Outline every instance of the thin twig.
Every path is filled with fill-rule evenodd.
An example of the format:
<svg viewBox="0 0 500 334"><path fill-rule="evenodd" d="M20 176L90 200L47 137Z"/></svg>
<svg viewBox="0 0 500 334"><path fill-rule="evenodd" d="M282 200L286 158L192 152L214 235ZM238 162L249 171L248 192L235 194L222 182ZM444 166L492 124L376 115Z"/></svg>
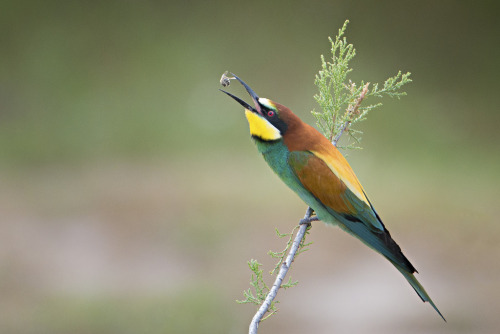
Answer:
<svg viewBox="0 0 500 334"><path fill-rule="evenodd" d="M337 146L337 143L344 131L348 128L351 123L349 120L345 122L342 128L337 135L333 138L332 142L334 146Z"/></svg>
<svg viewBox="0 0 500 334"><path fill-rule="evenodd" d="M357 99L356 97L356 102L354 106L349 105L348 109L347 110L348 115L348 119L344 124L336 136L333 138L332 142L336 147L338 141L344 132L350 125L353 118L358 115L359 111L359 108L363 100L368 92L368 87L370 83L366 83L359 97Z"/></svg>
<svg viewBox="0 0 500 334"><path fill-rule="evenodd" d="M311 217L314 211L311 207L308 207L304 217L300 222L300 227L293 242L292 246L286 259L282 264L279 272L271 289L267 295L266 298L251 321L249 328L249 334L257 334L259 324L264 316L268 311L271 304L275 298L288 271L294 259L300 244L305 235L306 230L310 226L310 222L320 220L315 216ZM338 140L342 134L350 124L350 122L346 122L339 132L339 133L332 142L335 147ZM357 111L359 105L364 97L368 88L368 84L367 84L355 107Z"/></svg>
<svg viewBox="0 0 500 334"><path fill-rule="evenodd" d="M265 300L253 318L250 324L249 329L249 334L257 334L258 327L261 320L265 314L268 310L272 302L276 296L279 289L291 265L304 236L306 231L309 226L310 221L317 220L316 217L311 217L313 210L309 207L307 210L303 220L301 220L301 224L299 229L290 249L290 251L286 259L282 264L279 272L274 283Z"/></svg>

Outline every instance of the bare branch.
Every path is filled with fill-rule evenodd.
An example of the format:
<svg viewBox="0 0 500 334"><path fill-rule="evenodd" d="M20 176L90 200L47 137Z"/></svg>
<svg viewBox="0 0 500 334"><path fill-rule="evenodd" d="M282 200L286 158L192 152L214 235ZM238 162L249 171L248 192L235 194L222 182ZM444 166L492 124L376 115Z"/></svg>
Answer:
<svg viewBox="0 0 500 334"><path fill-rule="evenodd" d="M342 135L344 131L348 128L351 122L349 121L350 120L346 121L341 129L337 135L333 138L332 143L336 146L338 141Z"/></svg>
<svg viewBox="0 0 500 334"><path fill-rule="evenodd" d="M253 318L249 328L249 334L257 334L259 323L267 312L272 302L276 296L296 254L300 244L311 222L318 219L315 217L311 217L313 211L309 206L306 213L294 240L289 253L286 259L283 263L274 283L265 300Z"/></svg>

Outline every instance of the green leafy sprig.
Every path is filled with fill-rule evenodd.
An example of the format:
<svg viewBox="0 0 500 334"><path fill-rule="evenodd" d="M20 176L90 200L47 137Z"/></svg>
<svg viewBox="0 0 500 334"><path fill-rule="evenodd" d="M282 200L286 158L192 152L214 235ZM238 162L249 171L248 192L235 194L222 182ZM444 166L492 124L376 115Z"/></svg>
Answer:
<svg viewBox="0 0 500 334"><path fill-rule="evenodd" d="M329 38L331 46L331 61L326 62L325 57L321 54L321 69L314 79L319 91L314 97L322 112L311 111L317 121L317 125L321 132L335 144L345 130L356 144L346 148L358 148L357 144L361 139L362 131L352 129L353 125L365 119L368 112L382 105L382 102L365 106L360 105L364 100L371 96L380 98L384 96L399 98L407 93L401 90L402 86L412 81L409 72L404 74L400 71L395 76L388 78L380 89L378 83L373 84L370 90L370 82L357 84L348 79L348 75L353 70L349 66L349 62L355 57L356 51L353 45L348 43L344 35L349 22L347 19L335 39Z"/></svg>
<svg viewBox="0 0 500 334"><path fill-rule="evenodd" d="M252 272L250 284L252 286L248 290L244 290L243 293L245 299L236 301L237 303L244 304L250 303L259 306L264 302L270 290L269 286L264 281L262 265L256 260L252 259L246 263ZM290 233L281 234L277 228L275 229L276 233L279 238L284 238L289 237L285 248L281 251L276 252L270 251L267 253L273 258L279 259L274 268L270 273L271 276L277 274L284 262L288 251L292 245L295 232L301 225L297 225ZM273 300L269 306L268 313L261 321L265 320L278 311L276 304L280 302L277 300ZM301 241L295 259L301 253L308 250L308 246L313 243L305 243L305 235ZM297 285L299 281L292 281L290 276L287 282L281 284L281 288L286 289ZM307 230L306 235L310 233Z"/></svg>

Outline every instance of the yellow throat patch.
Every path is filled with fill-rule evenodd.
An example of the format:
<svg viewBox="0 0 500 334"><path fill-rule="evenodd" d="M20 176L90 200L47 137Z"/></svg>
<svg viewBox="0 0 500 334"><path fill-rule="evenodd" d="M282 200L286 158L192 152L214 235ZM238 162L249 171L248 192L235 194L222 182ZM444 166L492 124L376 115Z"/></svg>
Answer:
<svg viewBox="0 0 500 334"><path fill-rule="evenodd" d="M264 140L276 140L281 138L280 131L275 127L267 120L259 115L251 111L246 109L245 111L245 115L248 121L251 135L260 138Z"/></svg>

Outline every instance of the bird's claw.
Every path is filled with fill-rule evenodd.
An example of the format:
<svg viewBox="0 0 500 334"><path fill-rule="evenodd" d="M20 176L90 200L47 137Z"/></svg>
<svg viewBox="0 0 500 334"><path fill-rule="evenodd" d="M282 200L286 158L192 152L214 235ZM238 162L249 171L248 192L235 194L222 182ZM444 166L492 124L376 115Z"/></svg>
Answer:
<svg viewBox="0 0 500 334"><path fill-rule="evenodd" d="M313 221L317 221L319 220L317 216L312 216L314 217L308 217L301 220L300 219L299 225L306 225L311 226L311 222Z"/></svg>

